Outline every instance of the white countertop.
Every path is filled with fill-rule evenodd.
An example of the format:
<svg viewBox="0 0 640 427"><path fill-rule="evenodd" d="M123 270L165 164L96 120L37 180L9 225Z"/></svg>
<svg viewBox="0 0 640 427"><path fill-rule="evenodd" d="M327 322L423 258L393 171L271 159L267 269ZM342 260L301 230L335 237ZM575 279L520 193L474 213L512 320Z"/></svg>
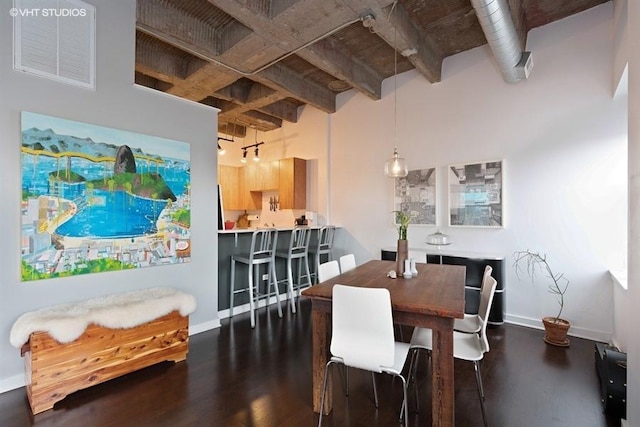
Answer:
<svg viewBox="0 0 640 427"><path fill-rule="evenodd" d="M433 255L452 256L476 259L487 259L500 260L505 259L505 255L493 253L478 252L470 251L454 247L450 247L449 245L428 245L430 246L416 247L408 247L409 252L418 252L425 253L428 255ZM381 249L386 251L397 252L397 247L386 247Z"/></svg>
<svg viewBox="0 0 640 427"><path fill-rule="evenodd" d="M291 231L296 227L288 227L277 226L273 227L258 227L240 228L236 228L229 230L218 230L218 234L230 234L251 233L255 231L255 230L259 230L271 228L274 228L279 231ZM308 229L317 229L321 228L321 226L309 226Z"/></svg>

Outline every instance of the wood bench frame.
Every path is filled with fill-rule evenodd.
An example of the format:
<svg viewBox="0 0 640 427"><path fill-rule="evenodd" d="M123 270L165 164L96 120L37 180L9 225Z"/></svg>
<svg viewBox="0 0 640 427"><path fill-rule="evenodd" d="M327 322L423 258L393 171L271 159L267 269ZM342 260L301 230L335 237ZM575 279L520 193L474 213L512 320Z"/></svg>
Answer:
<svg viewBox="0 0 640 427"><path fill-rule="evenodd" d="M31 334L27 343L22 346L21 354L24 358L27 396L34 415L52 408L55 403L63 399L71 393L164 361L178 362L186 359L188 348L188 316L181 316L177 310L166 315L132 328L120 329L110 329L93 324L89 325L82 335L73 342L62 344L53 339L47 332L36 332Z"/></svg>

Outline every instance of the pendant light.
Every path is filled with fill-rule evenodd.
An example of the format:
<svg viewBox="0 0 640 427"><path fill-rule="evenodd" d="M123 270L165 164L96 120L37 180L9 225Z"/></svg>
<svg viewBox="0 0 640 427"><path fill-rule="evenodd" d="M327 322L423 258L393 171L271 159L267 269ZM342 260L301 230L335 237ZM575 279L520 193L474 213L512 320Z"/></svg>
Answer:
<svg viewBox="0 0 640 427"><path fill-rule="evenodd" d="M398 178L408 176L408 169L407 164L404 158L399 157L397 147L397 22L394 22L394 75L393 79L394 87L394 150L392 158L386 161L385 166L385 176L392 178ZM395 0L391 8L390 15L392 14L397 3L397 0Z"/></svg>

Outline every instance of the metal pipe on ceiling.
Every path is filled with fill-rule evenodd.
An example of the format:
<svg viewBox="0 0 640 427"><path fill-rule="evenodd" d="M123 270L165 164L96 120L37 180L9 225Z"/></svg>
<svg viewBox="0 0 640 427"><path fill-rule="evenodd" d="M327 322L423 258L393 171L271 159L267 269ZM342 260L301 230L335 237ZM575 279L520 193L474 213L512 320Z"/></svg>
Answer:
<svg viewBox="0 0 640 427"><path fill-rule="evenodd" d="M470 0L473 6L488 43L492 51L504 80L509 83L515 83L527 77L532 66L531 52L522 52L515 26L511 18L510 12L505 0Z"/></svg>

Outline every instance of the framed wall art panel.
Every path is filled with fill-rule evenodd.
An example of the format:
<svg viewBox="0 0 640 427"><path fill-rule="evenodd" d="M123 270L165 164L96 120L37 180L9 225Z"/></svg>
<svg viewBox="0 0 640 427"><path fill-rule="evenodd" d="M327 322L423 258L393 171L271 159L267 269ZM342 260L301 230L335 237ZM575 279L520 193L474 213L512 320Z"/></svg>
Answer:
<svg viewBox="0 0 640 427"><path fill-rule="evenodd" d="M448 171L449 195L449 226L480 227L504 227L503 208L503 160L478 163L472 163L449 166Z"/></svg>
<svg viewBox="0 0 640 427"><path fill-rule="evenodd" d="M396 178L395 187L395 201L394 210L405 212L411 216L411 225L437 225L436 204L436 183L437 175L435 167L426 169L410 170L406 178Z"/></svg>

